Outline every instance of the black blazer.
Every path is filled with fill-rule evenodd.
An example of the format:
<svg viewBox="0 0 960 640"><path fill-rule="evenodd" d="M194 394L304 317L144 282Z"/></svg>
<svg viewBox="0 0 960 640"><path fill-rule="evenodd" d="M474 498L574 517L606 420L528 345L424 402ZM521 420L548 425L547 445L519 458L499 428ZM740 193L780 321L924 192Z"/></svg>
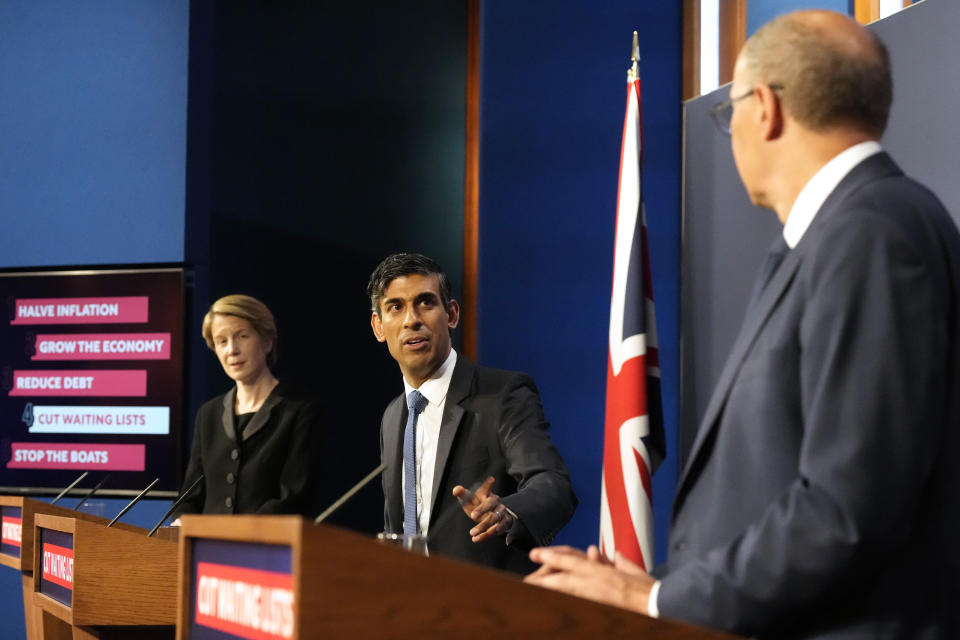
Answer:
<svg viewBox="0 0 960 640"><path fill-rule="evenodd" d="M434 473L428 543L429 551L518 572L528 572L534 568L526 555L532 546L549 544L574 513L577 503L566 466L549 436L538 392L532 379L524 374L477 366L458 353L444 407ZM512 532L518 535L507 545L503 537L473 544L468 532L475 524L463 512L452 492L457 483L471 489L491 475L497 479L491 491L501 496L503 503L518 515L521 524ZM403 499L401 486L403 433L408 412L404 394L400 394L384 411L381 428L381 460L386 466L383 476L386 531L403 532Z"/></svg>
<svg viewBox="0 0 960 640"><path fill-rule="evenodd" d="M181 506L179 513L232 514L292 514L313 515L317 490L314 470L319 459L320 426L317 408L312 402L290 398L282 384L276 386L245 428L239 442L236 438L233 407L236 388L205 403L197 414L191 453L182 490L189 488L202 472L205 477L199 488Z"/></svg>
<svg viewBox="0 0 960 640"><path fill-rule="evenodd" d="M884 152L857 165L827 198L800 243L789 253L746 318L710 400L675 495L669 551L658 602L661 616L767 638L953 638L958 637L960 535L960 237L952 220L931 192L905 176Z"/></svg>

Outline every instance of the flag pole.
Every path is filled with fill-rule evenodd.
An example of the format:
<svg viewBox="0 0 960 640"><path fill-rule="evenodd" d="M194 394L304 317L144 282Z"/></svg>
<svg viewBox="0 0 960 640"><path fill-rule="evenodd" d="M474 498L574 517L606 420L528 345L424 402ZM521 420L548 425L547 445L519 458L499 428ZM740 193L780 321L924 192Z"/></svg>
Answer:
<svg viewBox="0 0 960 640"><path fill-rule="evenodd" d="M659 361L641 183L642 139L639 36L634 30L630 66L627 73L626 102L620 158L613 274L611 291L603 465L601 482L600 537L601 552L610 560L617 551L649 571L654 565L652 474L664 451Z"/></svg>

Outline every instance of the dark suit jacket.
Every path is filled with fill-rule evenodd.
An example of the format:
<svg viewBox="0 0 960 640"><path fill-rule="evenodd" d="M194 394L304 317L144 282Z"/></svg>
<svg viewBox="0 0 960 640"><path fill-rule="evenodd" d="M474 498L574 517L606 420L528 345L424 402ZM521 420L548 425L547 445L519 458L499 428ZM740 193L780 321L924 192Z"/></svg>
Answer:
<svg viewBox="0 0 960 640"><path fill-rule="evenodd" d="M445 403L438 444L433 484L428 544L430 552L451 556L517 572L529 572L533 567L526 556L532 546L549 544L572 516L577 504L565 464L549 437L538 392L533 381L525 374L480 367L458 354ZM522 525L511 532L519 534L508 546L502 537L474 544L467 533L475 525L463 512L451 490L459 484L471 489L491 475L497 479L491 491L501 496L503 503L518 515ZM383 476L385 503L385 527L386 531L403 532L402 457L403 433L408 412L404 394L400 394L384 411L381 428L381 458L386 467Z"/></svg>
<svg viewBox="0 0 960 640"><path fill-rule="evenodd" d="M788 255L747 316L707 408L674 499L669 555L658 602L662 616L768 638L956 638L958 612L960 469L960 242L956 227L934 195L904 175L883 152L858 164L830 195L800 242Z"/></svg>
<svg viewBox="0 0 960 640"><path fill-rule="evenodd" d="M236 388L207 402L198 410L191 453L182 490L187 490L202 472L205 477L199 488L181 506L179 513L232 514L291 514L314 515L316 490L314 470L319 459L320 424L314 403L289 397L281 383L271 393L247 425L238 443L233 408Z"/></svg>

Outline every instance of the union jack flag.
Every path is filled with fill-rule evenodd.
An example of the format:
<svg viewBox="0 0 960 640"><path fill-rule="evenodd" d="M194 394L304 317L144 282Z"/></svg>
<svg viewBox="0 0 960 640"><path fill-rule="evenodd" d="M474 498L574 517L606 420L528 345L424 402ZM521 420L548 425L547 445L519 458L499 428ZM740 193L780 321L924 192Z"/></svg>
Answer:
<svg viewBox="0 0 960 640"><path fill-rule="evenodd" d="M666 454L660 393L660 376L646 224L641 185L642 143L641 95L639 78L629 78L627 104L622 140L609 338L600 529L600 550L610 559L617 550L648 571L653 566L653 526L651 474Z"/></svg>

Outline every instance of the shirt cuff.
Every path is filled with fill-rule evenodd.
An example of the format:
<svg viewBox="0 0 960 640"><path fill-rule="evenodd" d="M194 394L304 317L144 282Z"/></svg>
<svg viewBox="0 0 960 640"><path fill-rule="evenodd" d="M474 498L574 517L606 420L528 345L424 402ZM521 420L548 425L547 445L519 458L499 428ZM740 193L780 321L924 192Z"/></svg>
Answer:
<svg viewBox="0 0 960 640"><path fill-rule="evenodd" d="M505 505L503 505L504 510L513 518L513 523L507 532L505 538L505 544L509 545L520 535L523 530L518 527L522 526L519 518L515 512Z"/></svg>
<svg viewBox="0 0 960 640"><path fill-rule="evenodd" d="M657 580L653 585L649 594L648 603L648 615L653 618L659 618L658 597L661 585L661 581Z"/></svg>

